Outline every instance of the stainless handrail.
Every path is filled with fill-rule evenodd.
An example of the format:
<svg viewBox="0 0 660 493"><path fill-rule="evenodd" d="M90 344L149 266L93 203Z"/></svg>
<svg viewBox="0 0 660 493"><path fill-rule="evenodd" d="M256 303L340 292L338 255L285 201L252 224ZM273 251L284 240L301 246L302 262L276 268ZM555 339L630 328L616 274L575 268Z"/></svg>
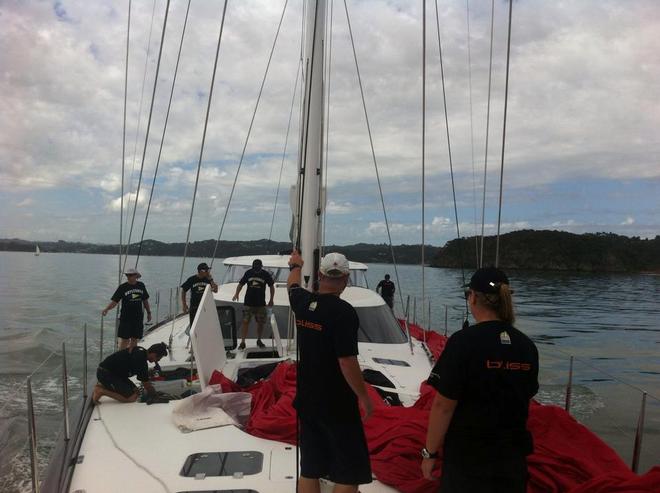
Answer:
<svg viewBox="0 0 660 493"><path fill-rule="evenodd" d="M88 354L87 327L87 323L84 323L83 334L83 399L87 399L88 368Z"/></svg>
<svg viewBox="0 0 660 493"><path fill-rule="evenodd" d="M159 313L160 295L160 291L158 290L156 291L155 312L155 324L158 324L159 318Z"/></svg>
<svg viewBox="0 0 660 493"><path fill-rule="evenodd" d="M642 400L641 404L640 413L638 420L635 437L633 451L632 465L631 468L634 473L638 473L639 464L641 452L645 414L646 402L647 396L647 392L642 392Z"/></svg>
<svg viewBox="0 0 660 493"><path fill-rule="evenodd" d="M447 336L448 330L448 305L445 304L444 306L445 310L445 318L444 316L445 323L444 336Z"/></svg>
<svg viewBox="0 0 660 493"><path fill-rule="evenodd" d="M27 376L27 414L29 439L30 459L31 471L32 493L39 493L39 477L37 455L37 433L33 402L31 380L31 376Z"/></svg>
<svg viewBox="0 0 660 493"><path fill-rule="evenodd" d="M573 377L573 372L574 356L570 355L570 360L569 373L568 380L566 389L565 402L565 411L570 412L571 399L572 395Z"/></svg>
<svg viewBox="0 0 660 493"><path fill-rule="evenodd" d="M64 432L64 440L67 441L70 439L69 412L68 393L68 380L65 342L62 342L62 356L63 360L62 362L63 406Z"/></svg>
<svg viewBox="0 0 660 493"><path fill-rule="evenodd" d="M100 335L100 339L99 360L99 364L103 359L103 353L104 347L103 349L104 343L104 317L101 313Z"/></svg>
<svg viewBox="0 0 660 493"><path fill-rule="evenodd" d="M413 324L416 325L416 297L414 297L413 300Z"/></svg>

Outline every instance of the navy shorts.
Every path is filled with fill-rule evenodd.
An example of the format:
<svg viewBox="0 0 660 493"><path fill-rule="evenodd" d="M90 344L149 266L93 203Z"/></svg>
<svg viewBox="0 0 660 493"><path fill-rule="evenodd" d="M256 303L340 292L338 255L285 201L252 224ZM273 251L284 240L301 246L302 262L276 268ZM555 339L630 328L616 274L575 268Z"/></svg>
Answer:
<svg viewBox="0 0 660 493"><path fill-rule="evenodd" d="M99 383L106 389L120 394L125 397L129 397L136 391L137 387L131 380L126 377L118 377L104 368L98 366L97 373L97 378Z"/></svg>
<svg viewBox="0 0 660 493"><path fill-rule="evenodd" d="M528 477L526 458L523 454L506 454L507 460L499 460L470 465L457 464L446 460L443 464L441 479L441 493L526 493Z"/></svg>
<svg viewBox="0 0 660 493"><path fill-rule="evenodd" d="M300 434L301 476L312 479L327 478L335 483L349 485L366 484L372 482L369 454L363 427L360 418L347 422L332 422L317 418L310 419L300 416Z"/></svg>
<svg viewBox="0 0 660 493"><path fill-rule="evenodd" d="M124 339L131 339L129 338L141 339L143 336L143 324L141 320L120 320L118 331L118 337Z"/></svg>

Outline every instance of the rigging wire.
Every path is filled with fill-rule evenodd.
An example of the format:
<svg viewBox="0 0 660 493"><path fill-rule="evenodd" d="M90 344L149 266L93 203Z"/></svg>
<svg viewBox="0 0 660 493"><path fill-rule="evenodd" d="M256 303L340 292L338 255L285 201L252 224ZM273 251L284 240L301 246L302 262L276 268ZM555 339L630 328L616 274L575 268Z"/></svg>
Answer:
<svg viewBox="0 0 660 493"><path fill-rule="evenodd" d="M497 267L499 263L500 228L501 224L502 199L503 191L503 183L504 161L505 149L506 129L507 117L508 99L509 77L510 55L511 36L512 16L512 4L513 0L509 0L509 13L508 26L507 49L506 67L505 90L502 140L500 173L499 196L498 215L496 244L495 263L495 267Z"/></svg>
<svg viewBox="0 0 660 493"><path fill-rule="evenodd" d="M332 46L333 16L334 0L330 0L330 20L326 35L328 42L327 73L327 96L325 108L326 112L325 139L325 151L324 155L325 161L325 165L322 169L323 177L323 197L324 201L323 208L324 213L321 217L323 222L321 234L320 257L323 258L325 245L327 218L327 201L328 189L327 185L328 179L329 133L330 121L330 105L332 50Z"/></svg>
<svg viewBox="0 0 660 493"><path fill-rule="evenodd" d="M281 182L283 171L287 150L292 117L297 93L298 82L300 78L301 61L300 60L296 69L296 76L292 98L285 139L285 142L283 151L276 194L268 239L268 244L271 244L272 235L278 200L281 186Z"/></svg>
<svg viewBox="0 0 660 493"><path fill-rule="evenodd" d="M254 110L251 119L239 162L235 175L230 194L221 225L219 234L215 245L210 264L212 269L215 258L231 204L238 178L243 162L253 126L267 77L274 52L288 4L288 0L285 0L284 5L270 53L264 75L262 79Z"/></svg>
<svg viewBox="0 0 660 493"><path fill-rule="evenodd" d="M178 71L179 65L188 19L191 0L188 0L181 37L171 88L161 140L150 192L146 211L138 250L135 264L135 268L137 268L141 253L147 224L159 167L169 119L170 112Z"/></svg>
<svg viewBox="0 0 660 493"><path fill-rule="evenodd" d="M479 263L479 267L483 267L484 241L485 215L486 190L487 176L488 153L489 137L490 108L491 100L492 72L493 48L494 26L494 0L491 0L491 23L490 46L489 75L488 86L487 109L485 145L484 168L483 188L482 211L481 238Z"/></svg>
<svg viewBox="0 0 660 493"><path fill-rule="evenodd" d="M140 192L148 141L152 118L156 92L157 88L158 78L165 36L170 4L170 0L167 0L162 30L158 56L156 68L149 113L142 156L137 188L127 243L126 246L126 255L124 259L124 267L128 259L130 244Z"/></svg>
<svg viewBox="0 0 660 493"><path fill-rule="evenodd" d="M392 257L397 285L401 287L394 249L392 243L391 233L384 198L373 141L368 115L361 76L359 66L350 19L349 13L346 0L343 0L351 44L356 70L366 124L374 167L381 201L386 229L390 247L391 257ZM402 308L404 305L402 290L398 289Z"/></svg>
<svg viewBox="0 0 660 493"><path fill-rule="evenodd" d="M121 185L120 206L119 252L118 259L118 284L121 284L122 278L122 265L123 243L123 223L124 201L125 164L126 129L127 95L128 73L128 63L130 39L130 31L131 9L132 0L128 1L128 15L127 30L126 45L125 68L124 91L123 118L122 141Z"/></svg>
<svg viewBox="0 0 660 493"><path fill-rule="evenodd" d="M422 158L421 189L421 264L422 290L422 303L426 302L425 287L425 171L426 131L426 0L422 0L422 5Z"/></svg>
<svg viewBox="0 0 660 493"><path fill-rule="evenodd" d="M218 61L227 7L227 0L225 0L222 13L221 26L220 26L212 76L211 81L205 119L199 158L198 162L195 182L190 214L189 221L180 274L179 285L181 285L183 276L190 238L190 234L195 205L201 167L208 124L208 120L209 116ZM174 327L173 323L172 332Z"/></svg>
<svg viewBox="0 0 660 493"><path fill-rule="evenodd" d="M129 187L132 187L135 168L135 161L137 153L137 146L141 121L144 91L146 84L146 78L150 52L156 5L156 0L153 1L152 13L145 60L145 65L143 73L143 79L140 94L140 98L138 112L138 120L136 129L132 165L129 183ZM131 200L131 195L129 192L125 221L128 222Z"/></svg>
<svg viewBox="0 0 660 493"><path fill-rule="evenodd" d="M477 267L479 267L479 241L478 230L477 209L476 186L475 164L474 139L473 110L472 87L471 53L470 13L469 0L466 0L466 13L467 35L468 72L469 92L470 122L471 163L472 167L473 197L473 203L474 223L475 233L474 237L475 241L475 258Z"/></svg>
<svg viewBox="0 0 660 493"><path fill-rule="evenodd" d="M441 38L438 8L438 2L435 0L435 11L438 41L440 68L441 74L444 114L445 118L447 143L452 189L456 227L457 238L460 242L460 231L455 188L455 183L453 169L453 165L448 117L444 71L443 62ZM463 252L461 248L459 248L460 261L461 267L462 284L465 285L465 270ZM465 302L467 310L467 299Z"/></svg>

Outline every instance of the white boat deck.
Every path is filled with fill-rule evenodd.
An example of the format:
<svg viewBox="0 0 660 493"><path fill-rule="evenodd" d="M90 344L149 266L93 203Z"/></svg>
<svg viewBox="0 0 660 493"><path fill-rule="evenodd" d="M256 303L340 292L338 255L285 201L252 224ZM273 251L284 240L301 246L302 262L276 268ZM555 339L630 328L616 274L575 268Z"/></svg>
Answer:
<svg viewBox="0 0 660 493"><path fill-rule="evenodd" d="M259 493L295 492L296 479L296 446L251 436L235 426L225 426L185 433L177 428L172 419L173 402L165 404L120 403L104 397L94 410L83 439L69 492L177 492L252 491ZM409 344L359 343L359 361L362 368L379 371L397 387L386 390L397 394L404 405L411 405L418 397L419 384L429 375L430 362L421 344L415 340L412 355ZM259 452L264 456L261 471L254 474L236 474L232 476L211 476L185 477L181 472L189 455L215 452ZM163 371L180 367L190 368L190 339L188 335L189 315L182 315L151 330L139 344L146 348L157 342L171 342L171 352L159 362ZM288 349L286 339L281 340L280 358L253 358L259 351L255 339L247 339L247 350L229 350L222 372L235 381L239 369L295 358L295 344ZM373 292L356 288L351 301L356 306L368 306L379 300ZM230 285L222 287L204 311L214 313L214 304L227 303L227 295L236 288ZM397 491L376 481L359 488L364 493ZM275 302L283 309L288 300L278 287ZM391 362L379 363L374 358L404 361L410 366L399 366ZM322 491L331 492L332 484L323 482ZM171 385L178 382L156 383L156 387ZM274 342L265 338L267 352ZM190 387L199 391L199 382ZM223 354L223 347L214 353Z"/></svg>

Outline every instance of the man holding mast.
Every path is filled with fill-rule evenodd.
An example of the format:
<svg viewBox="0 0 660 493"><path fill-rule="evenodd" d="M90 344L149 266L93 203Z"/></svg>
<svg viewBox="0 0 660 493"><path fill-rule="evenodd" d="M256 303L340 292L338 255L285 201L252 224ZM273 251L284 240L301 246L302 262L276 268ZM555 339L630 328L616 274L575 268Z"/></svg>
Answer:
<svg viewBox="0 0 660 493"><path fill-rule="evenodd" d="M295 313L299 348L297 390L294 404L300 419L301 476L298 491L302 493L316 493L320 491L319 478L327 477L335 483L334 493L356 493L359 485L372 482L368 450L360 413L362 406L365 420L372 414L373 406L367 391L357 357L358 352L357 335L359 320L355 309L340 297L348 282L350 272L348 261L344 255L330 252L321 260L317 293L311 293L300 286L303 261L298 251L294 250L289 260L290 272L287 282L291 306Z"/></svg>
<svg viewBox="0 0 660 493"><path fill-rule="evenodd" d="M218 287L211 276L210 268L205 262L198 264L197 271L197 275L190 276L181 286L182 290L181 293L182 307L184 313L188 312L191 327L193 322L207 284L210 285L213 292L217 292ZM186 299L186 292L191 291L190 300L190 306L188 306Z"/></svg>

